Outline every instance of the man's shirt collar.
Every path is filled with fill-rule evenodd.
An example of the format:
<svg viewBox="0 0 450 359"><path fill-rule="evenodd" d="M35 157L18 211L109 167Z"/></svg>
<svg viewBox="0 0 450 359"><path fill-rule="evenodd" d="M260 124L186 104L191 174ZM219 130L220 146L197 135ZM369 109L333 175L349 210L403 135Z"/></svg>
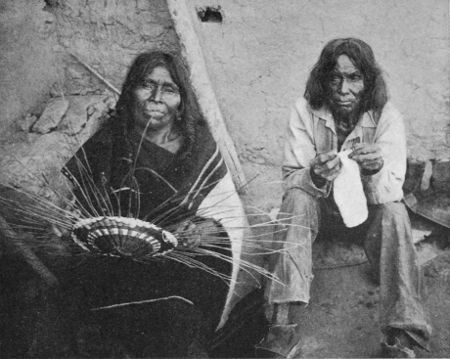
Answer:
<svg viewBox="0 0 450 359"><path fill-rule="evenodd" d="M325 121L325 126L331 129L336 134L334 119L328 107L324 105L320 108L316 110L311 108L312 113L316 116ZM361 127L376 128L377 124L374 118L373 110L369 110L363 114L362 118L359 120L357 125Z"/></svg>

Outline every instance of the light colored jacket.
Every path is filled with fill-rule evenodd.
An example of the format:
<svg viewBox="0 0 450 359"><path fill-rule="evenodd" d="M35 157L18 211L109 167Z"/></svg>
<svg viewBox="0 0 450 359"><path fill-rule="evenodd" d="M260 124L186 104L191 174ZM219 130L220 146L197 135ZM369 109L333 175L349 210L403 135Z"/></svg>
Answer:
<svg viewBox="0 0 450 359"><path fill-rule="evenodd" d="M372 111L365 112L354 129L348 136L342 146L341 150L351 148L353 143L357 142L378 144L381 148L384 164L379 172L370 176L361 176L368 204L379 204L401 200L403 196L402 187L406 170L406 136L402 116L389 101L383 108L380 118L376 121ZM325 106L314 111L303 97L297 100L292 110L287 133L287 139L284 152L283 175L286 189L293 188L299 188L316 197L328 197L332 189L332 183L328 183L322 188L317 188L312 181L310 175L310 163L318 154L338 149L338 142L334 120L330 111Z"/></svg>

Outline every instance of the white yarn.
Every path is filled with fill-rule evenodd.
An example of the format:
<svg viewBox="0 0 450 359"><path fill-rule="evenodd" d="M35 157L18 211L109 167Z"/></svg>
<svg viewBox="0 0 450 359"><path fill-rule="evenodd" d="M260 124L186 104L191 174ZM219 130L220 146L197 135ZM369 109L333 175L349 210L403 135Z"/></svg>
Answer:
<svg viewBox="0 0 450 359"><path fill-rule="evenodd" d="M333 190L333 196L346 227L354 227L360 225L367 219L368 215L367 201L364 192L360 176L359 166L354 160L347 158L351 150L347 150L339 153L338 154L342 164L341 171L334 181Z"/></svg>

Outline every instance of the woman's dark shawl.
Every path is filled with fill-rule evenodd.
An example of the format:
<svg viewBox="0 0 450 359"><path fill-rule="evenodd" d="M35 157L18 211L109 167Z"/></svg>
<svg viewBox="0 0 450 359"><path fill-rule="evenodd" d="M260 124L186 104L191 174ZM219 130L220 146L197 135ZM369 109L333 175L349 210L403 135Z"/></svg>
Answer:
<svg viewBox="0 0 450 359"><path fill-rule="evenodd" d="M132 187L133 174L137 181L140 198L139 204L135 199L130 201L127 195L121 197L122 212L130 210L131 214L147 221L158 220L158 225L169 226L193 216L214 219L225 229L231 242L234 263L230 284L230 288L219 328L225 323L230 311L239 298L258 284L254 279L251 283L241 283L239 290L236 285L242 248L242 242L248 231L248 225L241 202L217 145L206 126L198 125L196 131L196 140L189 155L174 154L148 141L141 141L140 135L131 134L125 137L114 138L109 127L104 128L85 144L83 154L78 154L77 158L87 158L96 183L100 186L109 187L116 191L127 193L126 188Z"/></svg>

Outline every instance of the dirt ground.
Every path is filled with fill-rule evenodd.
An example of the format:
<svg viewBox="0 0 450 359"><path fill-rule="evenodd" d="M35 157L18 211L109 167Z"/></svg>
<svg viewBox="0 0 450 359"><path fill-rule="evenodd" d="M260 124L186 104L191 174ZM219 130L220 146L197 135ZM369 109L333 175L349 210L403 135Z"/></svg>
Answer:
<svg viewBox="0 0 450 359"><path fill-rule="evenodd" d="M353 241L331 239L325 240L317 240L313 247L314 277L311 290L311 300L300 321L302 340L302 351L299 357L312 358L367 358L380 357L381 352L380 342L382 338L378 323L378 305L379 297L378 288L373 279L373 275L362 248ZM429 352L419 349L415 350L417 357L434 358L450 358L450 231L411 215L414 239L423 276L422 287L422 300L433 329ZM258 318L254 323L240 333L237 342L226 344L236 347L230 352L235 355L228 355L230 348L218 353L218 357L254 357L253 345L264 330L265 322Z"/></svg>
<svg viewBox="0 0 450 359"><path fill-rule="evenodd" d="M315 263L314 278L311 290L311 301L301 320L302 346L302 357L315 358L364 358L377 357L381 355L380 347L381 333L378 326L378 308L379 294L369 265L366 261L363 250L355 244L324 241L314 244L313 254ZM416 350L417 357L440 358L450 358L450 253L449 230L428 224L417 218L412 217L412 223L415 235L432 231L425 240L416 246L423 275L422 290L422 300L433 329L430 345L430 351Z"/></svg>
<svg viewBox="0 0 450 359"><path fill-rule="evenodd" d="M341 358L366 357L380 357L380 334L378 326L378 291L370 277L368 264L358 266L354 266L337 269L316 271L312 289L312 296L311 303L303 318L302 326L303 356L316 358L337 357ZM450 356L450 250L430 261L424 267L424 285L423 302L433 327L433 333L430 344L430 352L420 351L416 353L419 357L439 357L444 358Z"/></svg>

